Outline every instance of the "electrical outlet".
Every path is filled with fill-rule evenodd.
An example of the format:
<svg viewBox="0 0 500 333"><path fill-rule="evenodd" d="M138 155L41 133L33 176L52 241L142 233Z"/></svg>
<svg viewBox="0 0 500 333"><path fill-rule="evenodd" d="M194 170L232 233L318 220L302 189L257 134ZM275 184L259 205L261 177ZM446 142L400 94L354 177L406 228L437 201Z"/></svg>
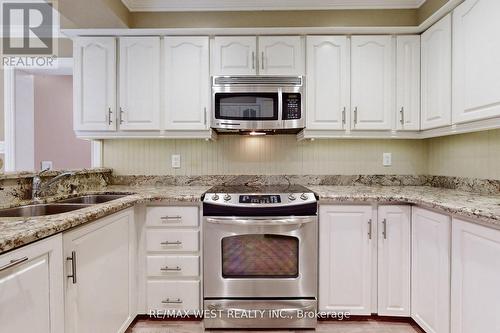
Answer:
<svg viewBox="0 0 500 333"><path fill-rule="evenodd" d="M52 169L53 167L53 162L51 161L41 161L41 170L43 170Z"/></svg>
<svg viewBox="0 0 500 333"><path fill-rule="evenodd" d="M181 166L181 156L178 154L175 154L171 155L171 162L172 168L180 168Z"/></svg>
<svg viewBox="0 0 500 333"><path fill-rule="evenodd" d="M383 166L391 166L392 164L392 153L383 153Z"/></svg>

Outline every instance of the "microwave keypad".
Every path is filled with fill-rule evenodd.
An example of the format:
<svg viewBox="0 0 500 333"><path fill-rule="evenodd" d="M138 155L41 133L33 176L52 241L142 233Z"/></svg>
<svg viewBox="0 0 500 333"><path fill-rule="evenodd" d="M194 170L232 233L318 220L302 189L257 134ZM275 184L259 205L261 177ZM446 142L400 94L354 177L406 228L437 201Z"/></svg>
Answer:
<svg viewBox="0 0 500 333"><path fill-rule="evenodd" d="M283 120L292 120L301 118L301 95L298 93L283 93L282 97L283 99Z"/></svg>

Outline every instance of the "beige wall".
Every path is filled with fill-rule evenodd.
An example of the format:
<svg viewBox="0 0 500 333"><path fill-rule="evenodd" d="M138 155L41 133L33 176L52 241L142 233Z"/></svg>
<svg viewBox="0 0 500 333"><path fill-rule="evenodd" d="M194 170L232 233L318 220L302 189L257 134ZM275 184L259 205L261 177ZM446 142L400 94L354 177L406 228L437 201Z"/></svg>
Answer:
<svg viewBox="0 0 500 333"><path fill-rule="evenodd" d="M437 138L427 140L428 148L428 173L432 175L440 175L492 179L500 180L500 129L488 131L466 134Z"/></svg>
<svg viewBox="0 0 500 333"><path fill-rule="evenodd" d="M62 28L125 28L129 27L130 12L120 0L58 0L58 8L61 15L61 21L60 23Z"/></svg>
<svg viewBox="0 0 500 333"><path fill-rule="evenodd" d="M157 175L202 175L225 174L348 174L426 174L427 154L425 142L413 140L322 140L298 142L294 135L278 135L266 137L231 136L220 136L216 142L208 142L197 140L104 140L104 166L113 168L117 174L126 175L136 174ZM393 167L382 167L382 152L393 152ZM171 169L171 154L181 154L181 167L177 169Z"/></svg>
<svg viewBox="0 0 500 333"><path fill-rule="evenodd" d="M419 24L426 20L428 18L435 12L449 1L450 0L426 0L422 6L418 9L416 13L417 19L417 23Z"/></svg>

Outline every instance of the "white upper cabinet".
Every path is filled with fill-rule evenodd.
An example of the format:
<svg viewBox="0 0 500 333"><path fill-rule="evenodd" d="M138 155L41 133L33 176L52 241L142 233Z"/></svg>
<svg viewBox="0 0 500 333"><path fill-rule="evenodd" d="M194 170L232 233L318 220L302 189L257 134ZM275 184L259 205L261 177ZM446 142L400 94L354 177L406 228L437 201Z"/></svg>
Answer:
<svg viewBox="0 0 500 333"><path fill-rule="evenodd" d="M411 208L408 204L403 206L397 205L390 205L386 206L379 206L378 211L378 309L378 315L408 317L410 314L410 232Z"/></svg>
<svg viewBox="0 0 500 333"><path fill-rule="evenodd" d="M160 37L120 37L119 42L120 57L119 60L119 108L118 112L119 126L121 130L160 130Z"/></svg>
<svg viewBox="0 0 500 333"><path fill-rule="evenodd" d="M390 36L353 36L351 40L351 52L352 56L351 71L351 97L352 119L352 128L362 130L389 130L393 128L392 123L394 112L394 92L395 88L394 81L394 38Z"/></svg>
<svg viewBox="0 0 500 333"><path fill-rule="evenodd" d="M79 131L111 131L116 129L116 42L114 37L82 37L75 40L73 53L74 59L74 75L73 82L74 97L73 101L74 123L74 130Z"/></svg>
<svg viewBox="0 0 500 333"><path fill-rule="evenodd" d="M500 12L500 0L467 0L453 11L453 122L458 123L500 116L500 39L498 34L500 30L500 20L498 16Z"/></svg>
<svg viewBox="0 0 500 333"><path fill-rule="evenodd" d="M216 76L221 75L253 75L257 74L257 38L253 36L244 37L240 36L232 36L228 37L215 37L213 44L212 74Z"/></svg>
<svg viewBox="0 0 500 333"><path fill-rule="evenodd" d="M450 125L451 123L451 15L449 14L432 26L421 35L421 129L423 130Z"/></svg>
<svg viewBox="0 0 500 333"><path fill-rule="evenodd" d="M165 110L165 128L168 130L202 130L208 128L208 116L210 101L209 54L209 41L208 37L165 37L165 85L164 92L166 109Z"/></svg>
<svg viewBox="0 0 500 333"><path fill-rule="evenodd" d="M354 315L371 315L372 250L372 246L376 240L376 235L372 227L372 206L322 205L320 209L319 223L319 311L347 311Z"/></svg>
<svg viewBox="0 0 500 333"><path fill-rule="evenodd" d="M307 57L307 82L306 86L307 92L307 115L306 120L308 129L329 130L340 130L345 128L350 105L349 68L349 48L347 36L308 36L306 41Z"/></svg>
<svg viewBox="0 0 500 333"><path fill-rule="evenodd" d="M396 102L397 116L396 129L401 130L411 130L418 131L420 128L420 35L409 35L407 36L397 36L396 43L397 43L396 64Z"/></svg>
<svg viewBox="0 0 500 333"><path fill-rule="evenodd" d="M427 333L450 333L450 248L451 220L449 216L414 207L412 215L412 253L411 294L411 316Z"/></svg>
<svg viewBox="0 0 500 333"><path fill-rule="evenodd" d="M263 36L258 38L258 44L259 56L258 60L259 66L259 74L264 75L295 75L299 76L304 74L304 69L303 38L299 36Z"/></svg>
<svg viewBox="0 0 500 333"><path fill-rule="evenodd" d="M500 307L500 286L498 282L500 274L500 231L492 229L454 218L452 230L452 288L451 311L451 332L460 333L500 332L500 318L498 314Z"/></svg>

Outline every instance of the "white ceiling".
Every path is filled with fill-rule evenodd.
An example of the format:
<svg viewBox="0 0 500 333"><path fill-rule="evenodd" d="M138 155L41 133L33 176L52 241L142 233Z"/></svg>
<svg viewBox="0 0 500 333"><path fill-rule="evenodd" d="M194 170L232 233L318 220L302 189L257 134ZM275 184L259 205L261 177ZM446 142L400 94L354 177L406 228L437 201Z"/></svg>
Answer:
<svg viewBox="0 0 500 333"><path fill-rule="evenodd" d="M268 10L309 10L332 9L377 9L400 8L418 8L427 0L121 0L131 11L231 11Z"/></svg>

